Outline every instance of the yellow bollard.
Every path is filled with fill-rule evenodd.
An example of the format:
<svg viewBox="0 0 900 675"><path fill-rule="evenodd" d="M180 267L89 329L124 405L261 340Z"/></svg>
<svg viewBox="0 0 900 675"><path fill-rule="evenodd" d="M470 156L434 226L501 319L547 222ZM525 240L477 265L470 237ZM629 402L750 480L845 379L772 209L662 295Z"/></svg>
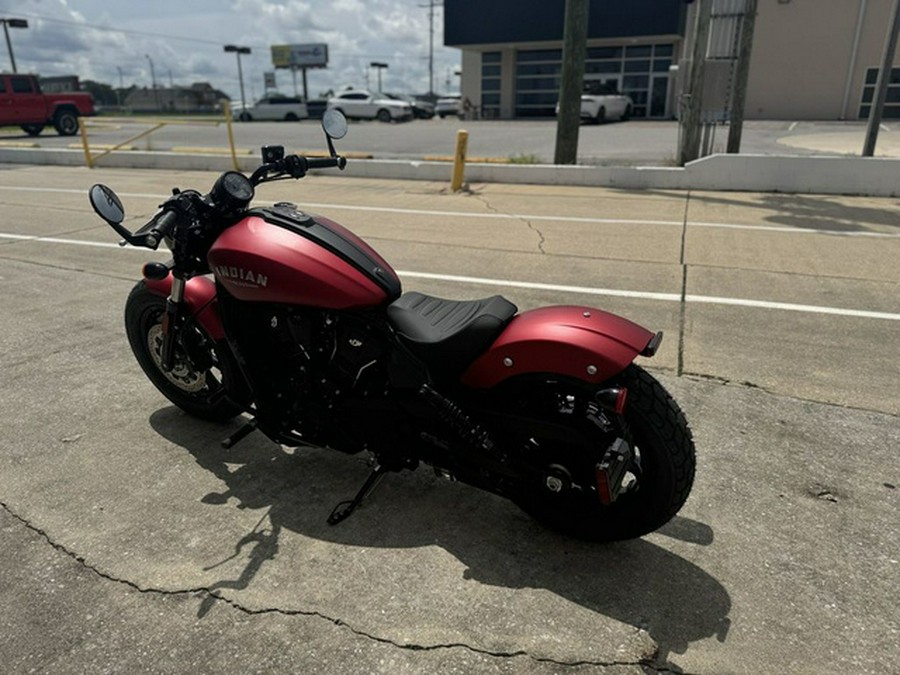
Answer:
<svg viewBox="0 0 900 675"><path fill-rule="evenodd" d="M456 192L462 188L467 149L468 133L466 130L458 130L456 148L451 185L451 191Z"/></svg>
<svg viewBox="0 0 900 675"><path fill-rule="evenodd" d="M89 146L86 128L82 117L78 116L79 129L81 136L84 153L88 168L93 168L93 161Z"/></svg>
<svg viewBox="0 0 900 675"><path fill-rule="evenodd" d="M235 149L232 125L232 115L229 101L223 99L223 110L225 117L229 143L234 171L239 171L239 167Z"/></svg>

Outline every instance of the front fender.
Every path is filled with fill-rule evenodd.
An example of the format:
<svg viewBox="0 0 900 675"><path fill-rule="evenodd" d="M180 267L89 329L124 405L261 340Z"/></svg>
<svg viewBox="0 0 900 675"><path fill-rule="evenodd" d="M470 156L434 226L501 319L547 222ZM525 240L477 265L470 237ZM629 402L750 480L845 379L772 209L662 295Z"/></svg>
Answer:
<svg viewBox="0 0 900 675"><path fill-rule="evenodd" d="M225 336L218 307L215 284L210 278L203 276L197 276L190 279L186 282L184 300L190 315L194 317L209 337L215 340L224 339ZM171 293L172 277L171 271L168 276L160 280L144 278L145 287L151 292L167 298Z"/></svg>
<svg viewBox="0 0 900 675"><path fill-rule="evenodd" d="M463 383L474 388L490 388L511 377L532 373L551 373L579 379L591 383L600 383L621 372L640 354L652 356L661 340L661 333L655 334L624 318L598 309L573 306L551 306L525 312L515 317L487 351L472 363L462 376Z"/></svg>

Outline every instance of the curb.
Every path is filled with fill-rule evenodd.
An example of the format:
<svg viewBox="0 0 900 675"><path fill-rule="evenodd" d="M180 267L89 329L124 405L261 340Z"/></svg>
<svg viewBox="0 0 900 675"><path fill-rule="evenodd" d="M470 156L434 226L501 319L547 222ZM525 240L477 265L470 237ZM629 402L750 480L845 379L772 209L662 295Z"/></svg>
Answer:
<svg viewBox="0 0 900 675"><path fill-rule="evenodd" d="M684 167L612 167L470 163L465 168L465 180L470 183L497 183L603 187L625 189L656 189L802 193L889 197L900 196L900 159L822 156L712 155L692 162ZM129 151L112 153L102 158L100 168L125 168L183 170L224 171L234 168L229 156L189 153ZM452 166L440 161L393 160L364 159L350 162L342 174L351 177L450 182ZM76 166L85 166L84 153L77 150L0 147L0 163ZM252 171L258 164L256 157L242 156L236 159L241 170Z"/></svg>

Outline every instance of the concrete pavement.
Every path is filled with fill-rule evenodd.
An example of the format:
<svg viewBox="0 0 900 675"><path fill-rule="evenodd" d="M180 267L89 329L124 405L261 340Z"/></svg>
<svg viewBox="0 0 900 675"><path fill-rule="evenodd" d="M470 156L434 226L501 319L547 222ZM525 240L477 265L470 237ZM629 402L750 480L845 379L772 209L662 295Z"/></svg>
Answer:
<svg viewBox="0 0 900 675"><path fill-rule="evenodd" d="M358 460L321 451L288 451L255 434L228 454L217 443L234 428L197 422L176 411L148 384L129 354L120 317L124 299L147 254L115 247L113 233L90 213L85 194L92 182L107 182L120 192L133 225L145 220L173 185L207 189L214 174L0 166L0 295L6 321L0 335L2 434L0 438L0 562L7 571L0 586L0 657L11 672L251 672L511 672L880 673L895 670L900 615L893 599L900 584L896 447L900 441L897 361L890 351L897 334L900 237L896 199L483 185L453 196L436 183L316 177L260 188L260 201L288 199L341 221L366 238L400 270L405 286L455 298L502 292L523 309L549 303L581 303L616 311L667 335L659 355L643 363L676 395L692 425L699 455L696 488L679 516L657 534L612 546L590 546L548 534L506 502L420 472L390 477L359 513L335 529L323 522L334 504L353 493L367 471Z"/></svg>

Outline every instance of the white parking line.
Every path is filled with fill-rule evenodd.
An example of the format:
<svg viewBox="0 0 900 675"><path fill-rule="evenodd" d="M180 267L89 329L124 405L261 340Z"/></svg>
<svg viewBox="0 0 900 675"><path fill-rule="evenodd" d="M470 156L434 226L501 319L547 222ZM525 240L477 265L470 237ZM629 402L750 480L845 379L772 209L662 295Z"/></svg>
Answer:
<svg viewBox="0 0 900 675"><path fill-rule="evenodd" d="M668 302L682 302L682 296L678 293L666 293L552 284L511 280L398 270L397 274L401 277L504 288L516 288L574 294L627 298ZM743 307L870 319L900 321L900 313L892 313L760 300L687 294L684 298L685 303L693 303ZM118 244L82 240L0 233L0 239L69 245L119 249ZM146 256L148 251L142 248L126 247L122 249L139 252Z"/></svg>
<svg viewBox="0 0 900 675"><path fill-rule="evenodd" d="M439 217L495 219L540 222L549 221L606 225L638 225L676 227L680 228L684 226L683 220L657 220L540 215L411 209L362 205L305 202L299 206L305 209L322 209ZM899 238L900 233L861 231L843 231L821 228L808 228L699 221L688 221L688 227L741 230L797 234L811 234L846 237ZM86 196L86 190L78 189L8 186L0 186L0 191L39 192L70 194L81 194ZM119 196L125 198L146 198L158 200L166 199L164 195L156 194L119 192Z"/></svg>

